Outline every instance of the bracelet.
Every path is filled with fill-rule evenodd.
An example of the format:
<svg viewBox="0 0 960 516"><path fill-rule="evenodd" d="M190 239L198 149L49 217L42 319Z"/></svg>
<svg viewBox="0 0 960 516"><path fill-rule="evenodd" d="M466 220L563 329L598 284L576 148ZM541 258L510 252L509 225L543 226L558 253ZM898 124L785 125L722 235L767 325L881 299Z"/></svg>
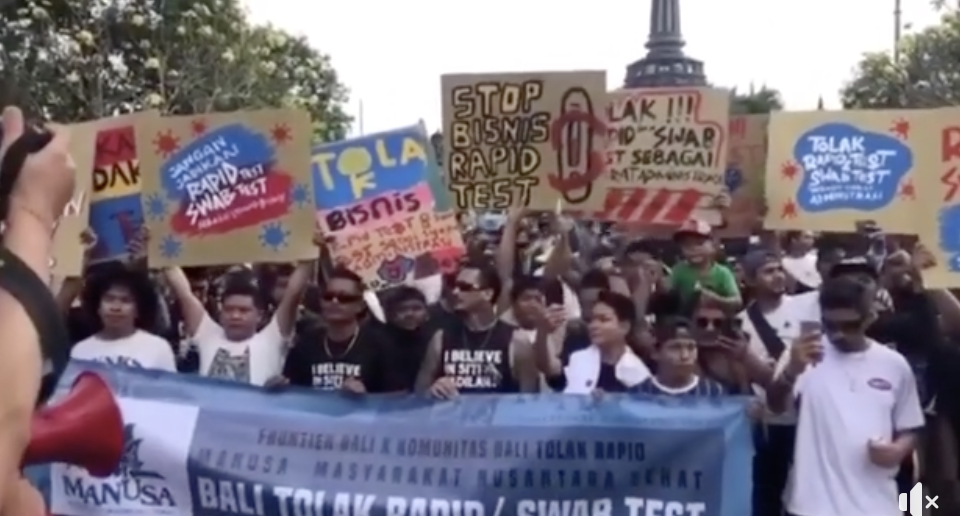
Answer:
<svg viewBox="0 0 960 516"><path fill-rule="evenodd" d="M37 399L38 405L46 402L54 391L67 365L70 355L70 339L65 322L53 294L46 283L25 263L21 259L4 247L0 246L0 289L4 290L20 303L37 331L43 360L41 384Z"/></svg>

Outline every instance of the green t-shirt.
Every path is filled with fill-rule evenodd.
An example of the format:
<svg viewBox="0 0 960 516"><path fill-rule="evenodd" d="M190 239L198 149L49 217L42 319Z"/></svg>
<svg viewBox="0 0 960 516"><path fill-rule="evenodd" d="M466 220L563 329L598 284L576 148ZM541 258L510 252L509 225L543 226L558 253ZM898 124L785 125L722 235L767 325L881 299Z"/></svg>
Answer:
<svg viewBox="0 0 960 516"><path fill-rule="evenodd" d="M698 282L701 289L709 290L724 298L739 296L739 291L733 271L725 265L714 263L704 274L686 262L679 262L671 270L671 288L679 295L682 300L689 300L697 290Z"/></svg>

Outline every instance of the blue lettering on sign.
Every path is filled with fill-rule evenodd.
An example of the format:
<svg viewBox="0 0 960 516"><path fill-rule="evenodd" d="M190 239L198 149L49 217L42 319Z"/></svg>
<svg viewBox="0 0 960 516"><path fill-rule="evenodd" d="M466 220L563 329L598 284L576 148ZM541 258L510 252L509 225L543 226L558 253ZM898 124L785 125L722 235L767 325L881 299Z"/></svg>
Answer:
<svg viewBox="0 0 960 516"><path fill-rule="evenodd" d="M939 239L939 246L949 257L945 266L952 272L960 272L960 204L954 204L952 205L943 207L939 212L938 217Z"/></svg>
<svg viewBox="0 0 960 516"><path fill-rule="evenodd" d="M171 507L175 505L172 494L168 488L160 482L166 480L162 475L149 469L140 456L141 438L137 436L134 424L126 424L124 428L124 451L116 470L110 478L103 481L67 475L62 476L65 495L69 498L77 499L90 506L119 505L125 502L134 502L151 507Z"/></svg>
<svg viewBox="0 0 960 516"><path fill-rule="evenodd" d="M816 213L839 209L850 209L862 211L874 211L889 205L898 191L898 185L913 166L913 155L911 149L897 138L880 133L862 130L852 125L839 123L828 123L813 128L799 137L793 149L794 159L803 169L803 179L797 193L797 203L803 211Z"/></svg>
<svg viewBox="0 0 960 516"><path fill-rule="evenodd" d="M609 395L599 403L587 397L556 395L469 396L455 402L435 403L418 397L370 396L363 400L299 389L271 393L199 377L75 362L64 377L67 381L79 368L103 373L112 390L127 393L125 399L160 402L188 399L197 415L189 421L170 421L170 425L188 425L191 437L187 456L163 456L166 479L152 468L156 459L141 451L133 424L127 423L125 453L114 479L138 480L127 494L117 482L91 489L95 482L69 484L70 497L113 512L134 507L131 498L157 515L173 513L163 504L177 503L176 510L199 516L319 516L514 515L521 516L632 515L739 516L750 513L750 464L754 453L744 399L730 398L681 400ZM148 443L170 433L171 428L136 426ZM188 492L189 503L162 494ZM144 494L150 487L156 496Z"/></svg>

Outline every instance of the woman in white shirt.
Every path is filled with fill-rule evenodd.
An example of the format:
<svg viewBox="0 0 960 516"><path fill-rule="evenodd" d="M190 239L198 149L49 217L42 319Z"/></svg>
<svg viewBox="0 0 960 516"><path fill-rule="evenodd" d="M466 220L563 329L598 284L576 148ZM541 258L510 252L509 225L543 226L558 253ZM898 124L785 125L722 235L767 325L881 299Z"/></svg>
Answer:
<svg viewBox="0 0 960 516"><path fill-rule="evenodd" d="M172 347L167 341L145 330L153 326L158 312L159 302L154 285L146 273L116 268L89 277L82 299L82 305L89 318L97 324L98 329L94 335L76 344L71 351L71 358L96 361L130 367L176 371L176 361Z"/></svg>

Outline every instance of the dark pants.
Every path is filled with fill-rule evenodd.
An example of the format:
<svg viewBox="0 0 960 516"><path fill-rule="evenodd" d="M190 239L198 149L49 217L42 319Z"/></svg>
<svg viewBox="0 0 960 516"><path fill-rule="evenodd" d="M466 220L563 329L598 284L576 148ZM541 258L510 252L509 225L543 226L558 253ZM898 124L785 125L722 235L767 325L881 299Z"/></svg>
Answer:
<svg viewBox="0 0 960 516"><path fill-rule="evenodd" d="M767 425L765 430L763 427L758 428L755 441L756 449L753 465L753 516L783 516L782 499L793 458L793 453L796 434L796 427L792 425Z"/></svg>

